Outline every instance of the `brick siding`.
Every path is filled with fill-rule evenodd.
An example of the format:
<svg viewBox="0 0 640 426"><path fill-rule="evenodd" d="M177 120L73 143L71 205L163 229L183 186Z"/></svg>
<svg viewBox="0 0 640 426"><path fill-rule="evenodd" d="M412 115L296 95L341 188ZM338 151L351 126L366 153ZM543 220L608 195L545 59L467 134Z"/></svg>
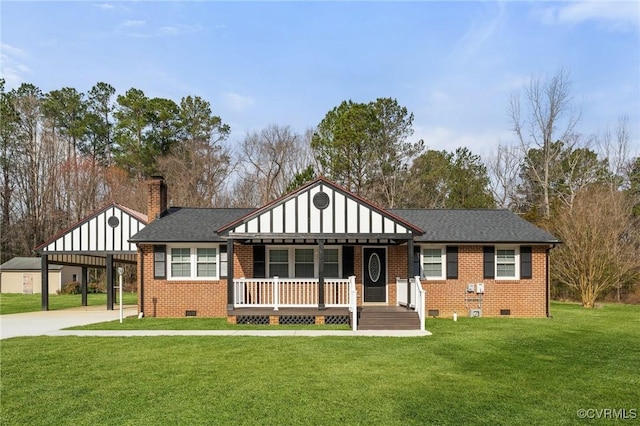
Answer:
<svg viewBox="0 0 640 426"><path fill-rule="evenodd" d="M439 311L440 317L451 317L455 311L462 316L468 315L468 309L478 307L475 301L465 305L465 296L468 283L485 283L482 307L484 316L499 316L501 310L508 309L512 317L543 317L546 313L546 254L544 246L532 246L532 264L533 278L520 280L499 280L483 278L483 246L459 246L458 259L458 280L422 280L423 287L426 291L426 309ZM141 277L140 264L144 266L144 312L146 316L169 317L184 317L187 310L195 310L198 317L225 317L227 312L227 278L214 281L174 281L154 279L153 262L153 245L140 245L138 252L138 277ZM406 278L407 272L407 245L387 247L387 275L388 279L387 294L388 305L395 305L397 298L395 277ZM253 253L251 245L234 244L234 277L253 277ZM358 305L362 306L362 276L363 270L362 247L357 247L354 251L354 266L358 295ZM138 290L140 295L140 281Z"/></svg>

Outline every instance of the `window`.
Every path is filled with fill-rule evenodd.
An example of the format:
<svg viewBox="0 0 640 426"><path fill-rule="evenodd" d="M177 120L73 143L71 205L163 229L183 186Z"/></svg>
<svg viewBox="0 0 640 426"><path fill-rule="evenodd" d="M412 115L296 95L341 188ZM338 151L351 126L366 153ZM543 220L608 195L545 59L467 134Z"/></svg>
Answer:
<svg viewBox="0 0 640 426"><path fill-rule="evenodd" d="M215 277L217 269L216 256L216 248L197 248L197 277Z"/></svg>
<svg viewBox="0 0 640 426"><path fill-rule="evenodd" d="M171 277L190 277L191 275L190 248L171 248Z"/></svg>
<svg viewBox="0 0 640 426"><path fill-rule="evenodd" d="M423 248L422 253L422 276L427 279L444 279L443 267L444 261L443 249L439 247L437 248Z"/></svg>
<svg viewBox="0 0 640 426"><path fill-rule="evenodd" d="M339 251L337 248L333 249L329 249L325 248L324 253L324 273L325 277L330 278L340 278L339 259Z"/></svg>
<svg viewBox="0 0 640 426"><path fill-rule="evenodd" d="M168 257L167 262L169 269L168 279L173 280L183 279L196 280L208 280L220 278L218 269L219 261L219 250L217 246L210 245L206 245L179 247L167 247L167 251Z"/></svg>
<svg viewBox="0 0 640 426"><path fill-rule="evenodd" d="M289 254L288 249L269 249L269 276L289 277L289 264L288 260Z"/></svg>
<svg viewBox="0 0 640 426"><path fill-rule="evenodd" d="M291 277L300 278L313 278L318 277L319 271L319 255L317 246L273 246L267 248L267 276L272 277L277 276L283 278ZM339 278L341 271L341 248L335 246L324 248L324 276L327 278Z"/></svg>
<svg viewBox="0 0 640 426"><path fill-rule="evenodd" d="M310 248L306 249L295 249L295 272L294 276L297 278L313 278L315 265L314 260L314 249Z"/></svg>
<svg viewBox="0 0 640 426"><path fill-rule="evenodd" d="M496 273L495 275L496 279L518 279L518 270L517 266L518 258L518 253L516 249L512 248L496 248L495 262L496 268Z"/></svg>

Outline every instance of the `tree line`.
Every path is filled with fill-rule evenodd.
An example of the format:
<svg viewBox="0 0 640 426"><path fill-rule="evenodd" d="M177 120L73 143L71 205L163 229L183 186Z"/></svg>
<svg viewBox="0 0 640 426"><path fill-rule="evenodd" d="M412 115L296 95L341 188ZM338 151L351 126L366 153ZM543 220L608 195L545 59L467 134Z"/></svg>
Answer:
<svg viewBox="0 0 640 426"><path fill-rule="evenodd" d="M452 151L429 149L424 141L413 138L413 114L391 97L362 103L346 100L328 112L315 127L299 134L286 125L275 124L248 133L234 145L229 140L231 129L213 111L210 103L198 96L184 96L179 103L169 99L147 97L142 90L132 88L120 95L107 83L99 82L86 93L67 87L45 93L28 82L8 92L0 79L1 236L0 243L2 262L16 255L31 255L33 247L112 200L142 212L146 210L145 179L161 173L171 187L170 205L197 207L255 207L265 204L321 174L384 208L508 208L557 235L565 243L552 251L554 292L557 297L579 296L585 305L592 305L598 297L612 293L618 300L640 295L638 280L640 249L638 218L640 214L640 159L633 156L628 120L623 116L614 130L604 129L601 134L585 137L579 133L580 115L573 108L568 73L560 71L549 78L535 77L509 100L509 115L515 140L509 144L500 143L485 160L464 146ZM592 227L602 231L597 244L593 233L580 237L581 232ZM596 282L602 287L594 297L588 297ZM589 256L594 260L589 266L579 261ZM604 264L599 269L594 267L595 259ZM585 243L594 252L586 254Z"/></svg>

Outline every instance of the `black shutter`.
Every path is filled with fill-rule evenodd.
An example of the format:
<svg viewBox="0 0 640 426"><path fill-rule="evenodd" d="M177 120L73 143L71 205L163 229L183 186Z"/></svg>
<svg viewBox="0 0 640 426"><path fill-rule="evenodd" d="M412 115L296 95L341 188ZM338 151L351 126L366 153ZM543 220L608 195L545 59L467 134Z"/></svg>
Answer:
<svg viewBox="0 0 640 426"><path fill-rule="evenodd" d="M266 278L266 265L265 261L266 249L264 245L253 245L253 278Z"/></svg>
<svg viewBox="0 0 640 426"><path fill-rule="evenodd" d="M162 279L166 278L166 245L154 245L153 247L154 255L153 260L154 258L154 279Z"/></svg>
<svg viewBox="0 0 640 426"><path fill-rule="evenodd" d="M446 277L448 279L458 279L458 246L446 246L446 266L447 264Z"/></svg>
<svg viewBox="0 0 640 426"><path fill-rule="evenodd" d="M420 258L420 254L421 248L418 244L417 246L414 246L413 260L414 270L414 276L417 276L422 277L421 271Z"/></svg>
<svg viewBox="0 0 640 426"><path fill-rule="evenodd" d="M342 264L343 278L347 278L350 276L354 275L354 246L343 246L342 251Z"/></svg>
<svg viewBox="0 0 640 426"><path fill-rule="evenodd" d="M532 246L521 246L520 249L520 279L532 279Z"/></svg>
<svg viewBox="0 0 640 426"><path fill-rule="evenodd" d="M494 246L484 246L484 279L493 279L495 276L495 250Z"/></svg>
<svg viewBox="0 0 640 426"><path fill-rule="evenodd" d="M228 265L227 248L226 244L222 244L219 246L220 256L220 277L225 279L228 275Z"/></svg>

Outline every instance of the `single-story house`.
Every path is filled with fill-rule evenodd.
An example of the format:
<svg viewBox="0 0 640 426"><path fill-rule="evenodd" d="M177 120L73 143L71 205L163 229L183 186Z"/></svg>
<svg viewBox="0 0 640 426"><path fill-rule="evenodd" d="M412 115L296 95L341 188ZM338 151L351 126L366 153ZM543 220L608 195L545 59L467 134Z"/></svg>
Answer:
<svg viewBox="0 0 640 426"><path fill-rule="evenodd" d="M455 315L541 317L549 314L549 252L559 241L552 235L507 210L383 209L321 177L258 209L167 207L167 185L160 176L149 182L148 212L149 224L129 240L137 245L139 310L148 316L169 317L195 316L226 317L231 322L306 322L338 322L342 312L389 309L414 309L422 316L451 316Z"/></svg>
<svg viewBox="0 0 640 426"><path fill-rule="evenodd" d="M0 265L0 293L19 293L28 294L41 293L41 259L37 257L15 257ZM80 282L82 270L80 267L57 265L51 265L48 272L49 280L49 286L48 290L49 294L56 294L61 290L63 285L72 282Z"/></svg>

